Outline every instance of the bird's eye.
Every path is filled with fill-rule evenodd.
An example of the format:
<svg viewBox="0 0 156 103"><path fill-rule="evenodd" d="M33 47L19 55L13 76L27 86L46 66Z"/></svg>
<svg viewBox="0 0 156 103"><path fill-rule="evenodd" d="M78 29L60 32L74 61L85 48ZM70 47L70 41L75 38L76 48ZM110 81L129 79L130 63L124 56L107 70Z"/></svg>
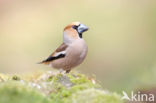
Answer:
<svg viewBox="0 0 156 103"><path fill-rule="evenodd" d="M71 27L74 29L77 29L79 27L75 25Z"/></svg>

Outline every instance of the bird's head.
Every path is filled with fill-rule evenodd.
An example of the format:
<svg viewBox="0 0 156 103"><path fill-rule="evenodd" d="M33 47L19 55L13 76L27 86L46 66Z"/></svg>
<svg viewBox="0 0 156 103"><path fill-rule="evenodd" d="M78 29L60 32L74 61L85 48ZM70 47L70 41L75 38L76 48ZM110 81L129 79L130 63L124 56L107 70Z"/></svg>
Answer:
<svg viewBox="0 0 156 103"><path fill-rule="evenodd" d="M67 25L64 29L64 40L67 39L72 39L70 40L74 39L72 40L82 38L82 33L88 30L88 27L83 24L82 24L79 22L72 22L71 24Z"/></svg>

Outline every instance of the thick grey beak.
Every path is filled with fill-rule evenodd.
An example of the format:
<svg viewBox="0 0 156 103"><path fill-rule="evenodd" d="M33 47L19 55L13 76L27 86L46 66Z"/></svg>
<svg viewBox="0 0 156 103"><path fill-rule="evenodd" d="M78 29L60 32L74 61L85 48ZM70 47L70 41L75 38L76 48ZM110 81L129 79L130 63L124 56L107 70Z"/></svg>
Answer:
<svg viewBox="0 0 156 103"><path fill-rule="evenodd" d="M81 34L89 29L88 27L83 24L80 24L80 25L77 30L78 30L78 33Z"/></svg>

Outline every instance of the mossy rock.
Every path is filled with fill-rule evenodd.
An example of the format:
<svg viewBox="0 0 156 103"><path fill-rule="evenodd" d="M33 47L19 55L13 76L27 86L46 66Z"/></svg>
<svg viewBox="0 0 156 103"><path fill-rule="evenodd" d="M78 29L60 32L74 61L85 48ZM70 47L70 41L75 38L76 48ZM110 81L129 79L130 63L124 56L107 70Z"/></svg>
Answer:
<svg viewBox="0 0 156 103"><path fill-rule="evenodd" d="M51 103L48 97L47 99L46 96L45 96L41 93L37 91L31 87L25 86L25 85L15 81L7 81L9 82L1 83L0 86L0 103Z"/></svg>
<svg viewBox="0 0 156 103"><path fill-rule="evenodd" d="M111 93L107 91L102 89L102 87L98 84L94 78L89 78L85 75L73 72L68 74L63 75L59 73L49 72L45 72L41 73L36 73L31 75L34 75L29 77L27 76L14 76L4 75L0 74L0 103L123 103L122 99L121 101L121 96L115 93Z"/></svg>

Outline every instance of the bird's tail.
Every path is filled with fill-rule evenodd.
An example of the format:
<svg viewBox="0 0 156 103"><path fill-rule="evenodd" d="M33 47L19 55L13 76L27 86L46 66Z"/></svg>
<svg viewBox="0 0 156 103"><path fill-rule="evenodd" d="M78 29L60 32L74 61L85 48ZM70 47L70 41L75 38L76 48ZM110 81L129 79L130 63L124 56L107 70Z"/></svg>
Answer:
<svg viewBox="0 0 156 103"><path fill-rule="evenodd" d="M43 64L45 62L41 61L43 62L39 62L36 64Z"/></svg>
<svg viewBox="0 0 156 103"><path fill-rule="evenodd" d="M50 63L45 61L47 60L43 60L43 61L36 63L39 64L48 64Z"/></svg>

